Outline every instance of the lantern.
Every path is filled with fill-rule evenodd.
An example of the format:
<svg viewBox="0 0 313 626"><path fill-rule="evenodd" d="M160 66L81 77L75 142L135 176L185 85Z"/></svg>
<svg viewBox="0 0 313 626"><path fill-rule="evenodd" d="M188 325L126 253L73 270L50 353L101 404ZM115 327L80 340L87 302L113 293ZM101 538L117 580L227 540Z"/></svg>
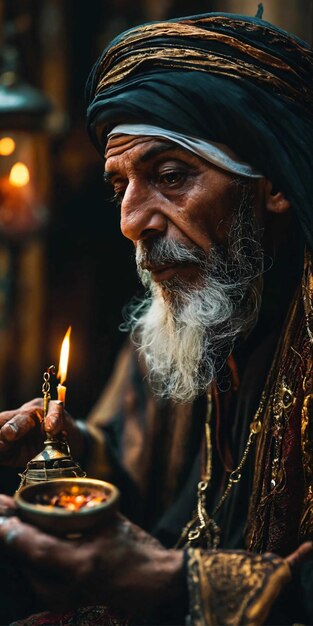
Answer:
<svg viewBox="0 0 313 626"><path fill-rule="evenodd" d="M33 366L35 361L42 368L42 327L45 303L45 239L42 235L48 222L49 171L49 143L48 114L52 107L48 98L39 90L21 79L19 72L19 58L17 46L7 42L0 49L0 339L2 347L0 357L0 409L6 408L12 402L21 402L35 392L38 375ZM12 341L15 346L13 357L11 351ZM13 339L19 337L18 343Z"/></svg>
<svg viewBox="0 0 313 626"><path fill-rule="evenodd" d="M19 239L34 233L44 225L47 217L46 198L48 185L47 176L47 129L46 122L47 114L51 108L50 101L42 92L21 80L18 71L18 52L13 46L5 45L1 51L0 90L0 236L14 240Z"/></svg>

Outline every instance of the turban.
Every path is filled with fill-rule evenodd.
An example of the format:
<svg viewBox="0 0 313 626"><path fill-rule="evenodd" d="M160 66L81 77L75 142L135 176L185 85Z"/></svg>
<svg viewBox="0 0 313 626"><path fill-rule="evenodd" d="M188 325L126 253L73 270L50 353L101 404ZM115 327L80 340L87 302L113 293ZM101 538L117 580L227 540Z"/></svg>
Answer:
<svg viewBox="0 0 313 626"><path fill-rule="evenodd" d="M87 113L87 130L100 153L104 153L108 134L113 127L122 123L143 123L171 130L175 132L226 145L244 162L248 163L272 182L275 189L282 191L295 210L307 243L313 247L313 51L308 43L261 19L234 14L209 13L159 22L147 23L130 29L119 35L109 44L92 69L86 85Z"/></svg>

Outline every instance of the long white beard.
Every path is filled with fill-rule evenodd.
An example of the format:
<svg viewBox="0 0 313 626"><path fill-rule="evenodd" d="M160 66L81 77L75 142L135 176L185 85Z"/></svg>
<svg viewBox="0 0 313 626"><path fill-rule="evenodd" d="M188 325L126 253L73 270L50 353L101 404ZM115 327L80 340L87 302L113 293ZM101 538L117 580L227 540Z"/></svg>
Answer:
<svg viewBox="0 0 313 626"><path fill-rule="evenodd" d="M261 302L263 263L263 251L260 243L261 233L253 214L244 197L229 234L229 251L213 248L207 258L198 248L189 249L170 240L157 239L148 253L142 244L138 246L136 255L138 272L144 285L151 291L141 303L130 307L128 313L128 326L131 330L133 338L145 360L151 385L159 397L172 399L177 402L188 402L206 390L218 373L231 352L238 337L247 335L256 323ZM197 262L202 272L201 287L189 286L185 282L175 279L158 284L153 282L148 271L139 268L145 259L158 264L170 262Z"/></svg>

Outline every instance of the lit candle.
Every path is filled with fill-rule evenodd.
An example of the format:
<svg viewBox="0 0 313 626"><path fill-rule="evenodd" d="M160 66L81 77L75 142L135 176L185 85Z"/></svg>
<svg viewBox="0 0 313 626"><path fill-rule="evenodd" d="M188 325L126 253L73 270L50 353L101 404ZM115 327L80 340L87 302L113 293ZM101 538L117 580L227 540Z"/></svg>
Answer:
<svg viewBox="0 0 313 626"><path fill-rule="evenodd" d="M65 404L66 387L63 383L66 381L68 363L70 342L71 326L69 326L62 343L59 365L57 376L59 378L60 382L57 387L58 400Z"/></svg>

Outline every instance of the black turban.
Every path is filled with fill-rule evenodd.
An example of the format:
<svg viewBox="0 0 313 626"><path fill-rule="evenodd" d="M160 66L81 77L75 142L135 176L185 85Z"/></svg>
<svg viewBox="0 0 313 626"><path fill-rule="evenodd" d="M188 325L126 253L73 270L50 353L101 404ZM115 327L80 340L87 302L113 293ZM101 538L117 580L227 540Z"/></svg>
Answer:
<svg viewBox="0 0 313 626"><path fill-rule="evenodd" d="M200 15L144 24L126 31L112 41L93 67L86 86L87 109L87 127L92 140L100 152L104 154L107 132L118 123L129 122L145 123L228 145L240 157L258 170L273 183L275 189L282 191L295 209L307 242L313 247L313 50L307 43L263 20L234 14L209 13Z"/></svg>

